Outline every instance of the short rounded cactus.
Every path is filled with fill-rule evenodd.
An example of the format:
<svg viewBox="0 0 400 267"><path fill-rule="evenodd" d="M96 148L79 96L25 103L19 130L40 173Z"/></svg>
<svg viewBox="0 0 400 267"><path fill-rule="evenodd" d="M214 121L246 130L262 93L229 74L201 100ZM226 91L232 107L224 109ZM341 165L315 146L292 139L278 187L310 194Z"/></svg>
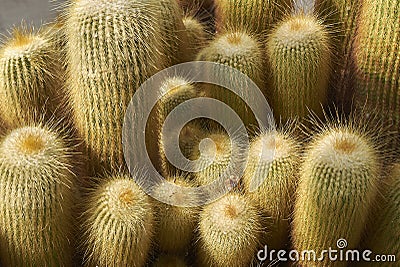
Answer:
<svg viewBox="0 0 400 267"><path fill-rule="evenodd" d="M65 142L55 131L43 126L26 126L12 131L5 137L0 146L0 257L2 266L72 266L72 258L74 253L72 235L74 220L73 210L74 202L74 193L75 178L71 170L71 156Z"/></svg>
<svg viewBox="0 0 400 267"><path fill-rule="evenodd" d="M255 207L243 196L236 193L231 193L206 206L200 214L199 233L198 248L197 255L200 266L230 266L245 267L250 266L257 252L259 236L261 228L259 215Z"/></svg>
<svg viewBox="0 0 400 267"><path fill-rule="evenodd" d="M150 248L153 236L155 224L154 223L153 210L150 199L139 187L132 178L126 175L113 175L105 178L96 189L92 191L85 201L84 213L82 224L83 237L81 243L82 249L85 253L84 258L84 266L132 266L136 267L145 265Z"/></svg>
<svg viewBox="0 0 400 267"><path fill-rule="evenodd" d="M192 207L187 207L189 203L194 203L195 199L190 199L193 197L187 195L178 189L172 191L166 187L166 183L171 183L177 186L186 187L194 187L192 183L186 180L185 177L179 176L175 176L173 177L168 177L166 181L156 186L153 190L153 194L159 198L174 198L174 202L181 203L182 206L173 206L157 201L155 204L155 212L157 215L157 230L155 238L159 249L164 252L185 255L193 240L194 234L198 219L198 208Z"/></svg>
<svg viewBox="0 0 400 267"><path fill-rule="evenodd" d="M192 54L194 59L199 51L207 44L210 37L205 25L198 19L195 16L187 15L183 17L183 23L185 27L188 38L188 44L190 45L189 50L188 52Z"/></svg>
<svg viewBox="0 0 400 267"><path fill-rule="evenodd" d="M328 83L330 75L330 60L331 56L329 35L324 25L315 16L299 13L290 16L276 26L268 38L267 47L267 55L272 75L273 87L270 98L275 117L280 117L284 122L293 117L298 117L302 118L308 116L310 111L322 116L322 107L327 101L327 95Z"/></svg>
<svg viewBox="0 0 400 267"><path fill-rule="evenodd" d="M259 134L252 142L249 154L248 164L243 179L243 183L246 194L261 210L265 218L265 226L266 230L263 244L268 245L269 249L281 249L288 243L290 217L293 211L294 197L298 176L300 157L300 147L291 133L283 131L276 132L267 132Z"/></svg>
<svg viewBox="0 0 400 267"><path fill-rule="evenodd" d="M0 116L9 127L16 127L25 125L33 121L39 123L44 119L51 119L61 102L63 94L61 89L63 85L62 78L63 71L62 64L60 60L61 52L57 49L56 44L47 31L41 30L37 33L22 27L15 29L13 34L3 45L0 49L0 97L2 100L0 104Z"/></svg>
<svg viewBox="0 0 400 267"><path fill-rule="evenodd" d="M292 237L294 246L298 251L314 249L317 255L321 255L322 250L331 248L336 250L338 240L343 239L347 241L347 249L355 249L359 243L368 218L368 214L376 198L378 191L379 170L380 166L378 154L372 137L367 135L353 126L338 125L327 127L314 137L305 154L304 164L302 164L294 212ZM308 261L300 262L300 266L347 266L347 262L341 261L330 262L327 256L323 261Z"/></svg>

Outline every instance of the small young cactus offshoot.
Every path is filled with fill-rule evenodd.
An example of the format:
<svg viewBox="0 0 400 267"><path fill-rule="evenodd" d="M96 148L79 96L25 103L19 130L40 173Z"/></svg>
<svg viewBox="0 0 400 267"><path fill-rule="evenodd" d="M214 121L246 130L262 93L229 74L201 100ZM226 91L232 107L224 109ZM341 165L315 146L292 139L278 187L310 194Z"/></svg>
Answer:
<svg viewBox="0 0 400 267"><path fill-rule="evenodd" d="M116 175L105 178L100 184L97 189L90 193L85 202L85 211L82 223L83 231L82 249L85 251L84 262L86 266L131 266L135 267L144 266L150 249L154 231L154 226L153 209L149 198L129 176L125 175Z"/></svg>
<svg viewBox="0 0 400 267"><path fill-rule="evenodd" d="M74 205L74 177L71 171L70 154L63 141L56 132L41 126L28 126L16 129L7 135L0 146L0 257L2 266L72 266L73 249L72 238L73 214L72 209Z"/></svg>

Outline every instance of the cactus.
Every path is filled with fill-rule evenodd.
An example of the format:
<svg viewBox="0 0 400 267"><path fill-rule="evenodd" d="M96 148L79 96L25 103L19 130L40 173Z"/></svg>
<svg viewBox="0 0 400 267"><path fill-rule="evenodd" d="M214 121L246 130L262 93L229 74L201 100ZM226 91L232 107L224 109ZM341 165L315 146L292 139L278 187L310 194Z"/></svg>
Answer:
<svg viewBox="0 0 400 267"><path fill-rule="evenodd" d="M59 60L60 54L55 44L45 31L41 30L36 33L23 27L15 29L13 35L5 42L0 51L0 97L2 100L0 106L0 116L8 126L13 128L25 125L33 121L39 123L44 119L49 119L53 116L61 101L60 97L60 90L62 86L62 64Z"/></svg>
<svg viewBox="0 0 400 267"><path fill-rule="evenodd" d="M334 66L330 81L330 86L333 90L332 91L335 95L335 100L338 106L343 107L343 110L348 114L351 110L351 103L354 90L354 80L355 70L353 54L354 37L355 37L357 26L357 21L362 2L358 0L317 0L316 2L317 9L328 27L334 26L334 29L331 33L333 46L335 47L332 51L334 55L333 64Z"/></svg>
<svg viewBox="0 0 400 267"><path fill-rule="evenodd" d="M300 150L298 144L290 132L283 131L277 132L266 132L259 135L252 141L249 155L248 164L243 179L244 188L247 196L252 199L263 212L262 212L265 217L264 227L268 229L263 243L271 249L282 249L287 242L289 234L288 230L290 217L293 211L293 197L295 190L300 157ZM253 188L258 185L258 188Z"/></svg>
<svg viewBox="0 0 400 267"><path fill-rule="evenodd" d="M208 33L205 25L195 17L190 15L186 15L183 19L183 23L185 27L188 38L190 41L189 53L193 55L195 57L203 47L207 44L209 39L210 39L210 34Z"/></svg>
<svg viewBox="0 0 400 267"><path fill-rule="evenodd" d="M366 223L369 212L376 199L378 188L379 157L372 137L353 126L344 125L332 125L325 128L321 133L316 135L307 150L303 164L301 168L293 221L293 240L294 248L299 251L314 249L318 258L323 250L328 249L344 248L337 246L338 239L347 239L347 249L353 249L357 247ZM330 262L326 254L323 262L300 261L300 266L347 266L347 262L341 261Z"/></svg>
<svg viewBox="0 0 400 267"><path fill-rule="evenodd" d="M236 193L231 193L214 202L206 206L200 214L198 252L199 266L227 266L246 267L250 265L257 251L259 235L261 230L260 219L255 207L243 196Z"/></svg>
<svg viewBox="0 0 400 267"><path fill-rule="evenodd" d="M87 198L85 204L85 211L82 224L83 238L81 243L82 249L86 252L84 256L84 262L86 266L144 266L149 252L154 231L154 226L153 209L149 198L128 175L120 174L106 177L99 185Z"/></svg>
<svg viewBox="0 0 400 267"><path fill-rule="evenodd" d="M382 0L375 1L369 0L363 1L355 43L356 81L355 102L357 106L362 107L366 104L372 113L379 113L383 119L387 121L393 120L396 130L400 129L400 106L398 101L400 94L400 59L399 55L400 47L400 37L399 33L400 27L400 18L399 14L400 6L400 1Z"/></svg>
<svg viewBox="0 0 400 267"><path fill-rule="evenodd" d="M217 31L222 31L228 27L232 27L238 30L245 30L257 34L261 34L270 29L272 25L282 17L285 9L288 9L291 5L292 0L215 0L216 16L216 21Z"/></svg>
<svg viewBox="0 0 400 267"><path fill-rule="evenodd" d="M372 215L371 226L367 228L365 239L363 242L363 247L370 250L375 254L386 255L395 255L397 261L400 257L400 212L400 164L396 163L394 166L387 182L384 194L382 197L382 202L377 205ZM385 267L394 266L395 262L389 262L369 263L373 266L381 266Z"/></svg>
<svg viewBox="0 0 400 267"><path fill-rule="evenodd" d="M85 142L85 145L92 169L98 170L101 166L108 170L119 167L124 164L122 145L122 129L125 110L135 91L150 76L167 66L169 60L165 54L167 50L163 40L165 34L158 23L160 16L160 2L153 0L144 2L123 0L113 1L103 0L97 1L87 0L73 1L68 11L68 17L66 23L66 35L68 39L67 52L69 73L68 86L75 124L79 134Z"/></svg>
<svg viewBox="0 0 400 267"><path fill-rule="evenodd" d="M187 267L188 265L186 264L184 259L180 257L172 255L167 255L163 254L165 255L160 255L155 262L154 261L153 267Z"/></svg>
<svg viewBox="0 0 400 267"><path fill-rule="evenodd" d="M264 63L261 45L255 37L244 32L237 31L232 31L224 34L218 37L213 41L199 53L197 60L214 62L234 68L247 75L266 95L264 83L263 69ZM230 106L239 115L246 126L256 125L256 120L250 110L240 97L232 92L218 86L208 84L204 86L204 92L205 96L220 100ZM236 77L219 66L215 66L211 71L211 75L217 76L220 79L239 79L227 81L237 84L244 92L248 92L246 82Z"/></svg>
<svg viewBox="0 0 400 267"><path fill-rule="evenodd" d="M173 206L157 201L155 205L155 212L158 217L158 224L156 236L157 243L161 251L169 253L180 254L185 255L189 247L194 236L194 232L197 225L198 208L179 206ZM179 191L171 191L166 186L166 181L155 187L153 190L154 195L163 198L172 197L183 205L187 206L186 204L196 200ZM187 187L191 187L192 183L185 180L185 178L181 176L167 177L167 181L178 186Z"/></svg>
<svg viewBox="0 0 400 267"><path fill-rule="evenodd" d="M205 148L201 151L199 150L193 151L192 159L197 159L197 167L201 169L194 174L194 181L198 184L196 185L202 186L210 184L219 178L225 172L232 171L230 164L232 158L233 163L238 161L239 153L239 145L236 140L232 140L232 142L227 134L222 132L213 132L208 135L209 136L205 135L202 137L211 139L214 143L214 145L210 145L206 144L203 148ZM215 152L215 159L213 157ZM225 177L228 179L230 177Z"/></svg>
<svg viewBox="0 0 400 267"><path fill-rule="evenodd" d="M309 109L318 115L322 115L322 105L326 103L328 83L330 72L330 61L329 38L328 33L323 25L313 16L300 13L292 15L278 25L273 31L269 37L267 47L267 52L273 80L272 101L272 107L277 118L279 115L284 122L294 116L303 117L309 115Z"/></svg>
<svg viewBox="0 0 400 267"><path fill-rule="evenodd" d="M183 23L182 16L183 11L179 6L176 0L161 0L157 2L159 2L161 14L159 21L161 25L162 32L164 33L165 39L166 51L165 55L169 58L169 65L173 65L187 61L191 58L190 57L188 46L189 40Z"/></svg>
<svg viewBox="0 0 400 267"><path fill-rule="evenodd" d="M65 146L64 140L53 130L42 126L26 126L14 130L5 137L0 147L0 258L3 266L72 266L73 249L71 244L72 238L73 213L72 208L74 204L74 179L70 165L70 152Z"/></svg>

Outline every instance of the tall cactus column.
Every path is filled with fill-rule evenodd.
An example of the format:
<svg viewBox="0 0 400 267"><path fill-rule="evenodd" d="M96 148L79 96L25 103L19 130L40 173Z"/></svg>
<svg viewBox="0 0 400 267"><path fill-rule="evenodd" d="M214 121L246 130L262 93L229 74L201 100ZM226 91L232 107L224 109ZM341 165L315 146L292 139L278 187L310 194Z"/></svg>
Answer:
<svg viewBox="0 0 400 267"><path fill-rule="evenodd" d="M68 83L76 127L85 144L91 163L96 170L100 166L110 170L113 167L119 167L124 164L122 145L122 129L125 110L135 91L145 80L167 65L168 59L164 53L168 50L165 46L162 29L158 20L162 20L159 1L130 1L126 0L108 1L78 0L73 2L69 9L66 25L66 32L68 40L68 63L69 72Z"/></svg>
<svg viewBox="0 0 400 267"><path fill-rule="evenodd" d="M400 128L400 41L400 2L389 0L365 0L361 12L358 25L358 31L355 42L355 56L357 72L356 77L357 86L355 96L356 104L362 107L366 104L374 113L378 113L386 120L391 118L395 121L396 129Z"/></svg>
<svg viewBox="0 0 400 267"><path fill-rule="evenodd" d="M322 106L327 102L327 93L330 70L330 60L331 60L329 35L325 27L312 15L305 14L301 13L292 15L278 25L273 31L269 37L267 47L267 54L272 75L273 80L272 101L272 106L276 117L280 117L285 121L294 116L303 117L307 116L310 110L314 112L318 115L322 115Z"/></svg>

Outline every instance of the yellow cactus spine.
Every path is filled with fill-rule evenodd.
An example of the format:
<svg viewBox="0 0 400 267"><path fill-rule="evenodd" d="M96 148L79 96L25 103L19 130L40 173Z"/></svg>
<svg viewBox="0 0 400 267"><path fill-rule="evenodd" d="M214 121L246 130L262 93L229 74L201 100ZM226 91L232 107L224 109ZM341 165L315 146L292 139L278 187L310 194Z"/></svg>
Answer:
<svg viewBox="0 0 400 267"><path fill-rule="evenodd" d="M157 232L155 237L160 250L169 253L185 255L188 251L194 236L195 229L197 225L198 217L198 209L194 207L186 207L188 202L195 204L195 198L191 199L192 196L188 196L181 191L169 190L166 185L168 182L181 187L194 187L192 182L187 181L185 177L179 176L168 177L166 182L164 182L154 188L153 191L155 195L161 198L175 198L176 202L182 203L182 206L173 206L156 201L155 206L155 212L158 216Z"/></svg>
<svg viewBox="0 0 400 267"><path fill-rule="evenodd" d="M266 231L264 244L270 249L281 249L288 243L290 217L293 211L294 194L297 183L298 173L300 158L300 147L295 139L289 131L279 131L277 132L267 132L259 134L251 143L247 168L243 177L243 183L246 194L261 210L265 218L264 226Z"/></svg>
<svg viewBox="0 0 400 267"><path fill-rule="evenodd" d="M35 33L23 27L15 29L13 34L3 45L0 50L0 97L2 100L0 104L0 116L9 127L16 127L24 125L33 121L39 123L44 119L50 119L61 101L60 96L64 95L61 93L62 83L62 64L60 60L61 55L52 39L43 31Z"/></svg>
<svg viewBox="0 0 400 267"><path fill-rule="evenodd" d="M347 243L346 249L354 249L358 246L367 221L368 214L377 197L380 164L376 146L373 142L373 137L351 125L329 125L315 136L308 148L301 169L296 201L294 211L292 238L295 249L299 251L313 249L316 253L317 257L321 256L322 250L331 248L336 250L338 240L345 239ZM331 262L327 256L323 261L300 261L299 266L348 266L345 261L337 261Z"/></svg>
<svg viewBox="0 0 400 267"><path fill-rule="evenodd" d="M0 146L0 234L1 238L0 247L0 258L3 266L72 266L73 248L72 242L74 193L74 177L71 170L70 153L66 147L64 141L54 131L42 126L27 126L14 130L5 137Z"/></svg>
<svg viewBox="0 0 400 267"><path fill-rule="evenodd" d="M85 251L84 260L85 266L131 266L136 267L145 265L150 248L154 230L154 226L153 209L149 198L137 185L130 176L124 175L107 176L100 184L87 198L85 204L85 211L82 224L83 229L82 250Z"/></svg>
<svg viewBox="0 0 400 267"><path fill-rule="evenodd" d="M400 1L382 0L364 0L361 9L354 49L356 69L356 80L357 86L355 90L355 101L357 105L363 107L366 105L371 111L368 112L380 114L381 118L387 121L393 121L396 130L400 129L400 106L398 100L400 96L400 37L399 33L400 29L400 18L399 14L400 6ZM382 23L375 23L378 21Z"/></svg>
<svg viewBox="0 0 400 267"><path fill-rule="evenodd" d="M245 267L250 266L257 252L259 235L261 228L259 215L253 205L242 195L235 193L231 193L206 206L200 214L199 232L198 253L199 266L211 266L216 267L221 266L230 266Z"/></svg>
<svg viewBox="0 0 400 267"><path fill-rule="evenodd" d="M66 35L68 39L67 51L69 75L68 80L68 86L75 124L79 134L84 141L89 159L94 169L104 168L110 170L124 165L122 146L122 128L125 111L134 93L145 80L168 65L168 59L165 55L167 49L164 43L163 31L159 24L160 16L160 2L153 0L144 2L140 1L118 0L114 1L102 0L98 1L86 0L76 0L69 6L66 23Z"/></svg>
<svg viewBox="0 0 400 267"><path fill-rule="evenodd" d="M194 55L194 59L196 58L195 57L203 47L207 44L209 39L210 39L210 35L207 31L206 26L198 19L194 16L190 15L185 15L183 19L183 23L185 27L188 38L189 44L190 44L189 51L190 54Z"/></svg>
<svg viewBox="0 0 400 267"><path fill-rule="evenodd" d="M321 22L316 19L313 15L309 15L302 13L297 13L290 16L285 20L277 25L269 37L267 45L267 53L273 80L272 101L272 107L276 117L280 117L284 122L295 116L302 118L307 116L310 110L318 115L322 115L322 107L327 101L327 92L330 73L330 44L328 32Z"/></svg>

